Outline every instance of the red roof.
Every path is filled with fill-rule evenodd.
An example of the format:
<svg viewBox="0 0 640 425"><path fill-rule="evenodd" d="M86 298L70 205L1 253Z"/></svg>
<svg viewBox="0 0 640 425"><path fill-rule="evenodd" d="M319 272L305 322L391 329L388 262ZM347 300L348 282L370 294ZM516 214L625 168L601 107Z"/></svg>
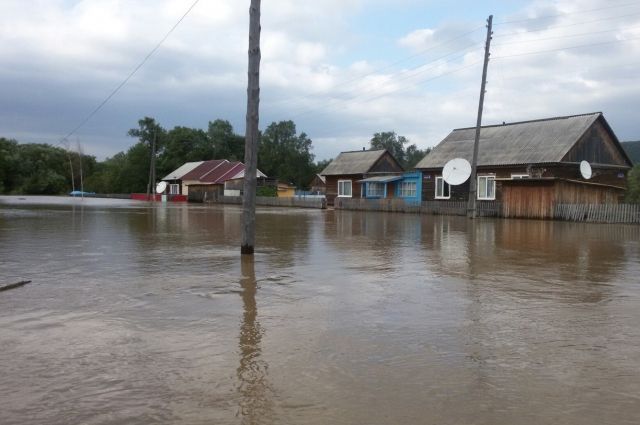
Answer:
<svg viewBox="0 0 640 425"><path fill-rule="evenodd" d="M198 181L207 184L222 184L244 170L245 168L244 164L240 162L230 162L227 160L212 160L204 162L183 176L182 180Z"/></svg>
<svg viewBox="0 0 640 425"><path fill-rule="evenodd" d="M225 163L207 173L200 178L200 181L204 183L215 184L221 184L230 179L245 169L244 163L236 162L225 162Z"/></svg>
<svg viewBox="0 0 640 425"><path fill-rule="evenodd" d="M199 181L205 174L209 173L224 163L229 161L225 160L209 160L204 162L183 176L182 175L182 180L194 180Z"/></svg>

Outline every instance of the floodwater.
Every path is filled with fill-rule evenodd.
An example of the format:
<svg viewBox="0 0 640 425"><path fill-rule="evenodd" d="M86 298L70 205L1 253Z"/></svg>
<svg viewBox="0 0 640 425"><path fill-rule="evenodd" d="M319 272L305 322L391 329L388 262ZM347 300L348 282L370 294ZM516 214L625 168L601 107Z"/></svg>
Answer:
<svg viewBox="0 0 640 425"><path fill-rule="evenodd" d="M506 220L272 208L259 210L255 261L240 260L240 209L234 206L154 205L141 202L89 199L0 197L0 283L31 280L25 287L0 292L0 422L4 424L453 424L640 424L640 227L536 221Z"/></svg>

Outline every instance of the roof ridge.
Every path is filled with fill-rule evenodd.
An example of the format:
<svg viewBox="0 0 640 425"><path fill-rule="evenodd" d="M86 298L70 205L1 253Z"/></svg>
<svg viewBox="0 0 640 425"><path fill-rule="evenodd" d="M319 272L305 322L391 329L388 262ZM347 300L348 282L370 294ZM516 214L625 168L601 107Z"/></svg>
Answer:
<svg viewBox="0 0 640 425"><path fill-rule="evenodd" d="M599 115L604 115L600 110L596 112L570 115L553 117L528 120L512 122L509 123L505 122L502 124L498 124L484 125L480 127L482 128L501 127L513 125L531 123L549 121L559 120L586 116ZM475 129L476 125L472 127L467 127L457 128L452 131Z"/></svg>
<svg viewBox="0 0 640 425"><path fill-rule="evenodd" d="M373 152L386 151L386 149L376 149L374 150L360 150L344 151L340 152L340 154L345 153L354 153L369 152Z"/></svg>

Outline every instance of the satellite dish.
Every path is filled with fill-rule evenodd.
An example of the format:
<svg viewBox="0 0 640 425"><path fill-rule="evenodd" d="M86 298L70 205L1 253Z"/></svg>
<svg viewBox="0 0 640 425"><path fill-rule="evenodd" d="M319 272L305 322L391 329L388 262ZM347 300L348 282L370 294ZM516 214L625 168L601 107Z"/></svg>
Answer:
<svg viewBox="0 0 640 425"><path fill-rule="evenodd" d="M454 158L446 163L443 169L443 177L446 183L453 186L459 185L465 182L470 177L471 171L471 166L469 162L465 159L461 158Z"/></svg>
<svg viewBox="0 0 640 425"><path fill-rule="evenodd" d="M580 164L580 172L583 178L589 180L587 179L591 179L592 175L592 169L588 161L583 160Z"/></svg>
<svg viewBox="0 0 640 425"><path fill-rule="evenodd" d="M166 190L167 184L165 181L162 181L158 183L155 190L156 190L156 193L161 194Z"/></svg>

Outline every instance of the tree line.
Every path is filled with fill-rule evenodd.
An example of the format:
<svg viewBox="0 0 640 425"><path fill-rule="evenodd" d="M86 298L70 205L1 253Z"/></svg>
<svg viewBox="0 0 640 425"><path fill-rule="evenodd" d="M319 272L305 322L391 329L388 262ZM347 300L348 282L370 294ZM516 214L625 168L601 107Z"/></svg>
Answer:
<svg viewBox="0 0 640 425"><path fill-rule="evenodd" d="M138 126L129 130L127 134L137 140L130 148L102 161L97 161L95 157L48 144L20 143L13 139L0 138L0 194L62 194L81 187L81 172L84 191L100 193L120 193L147 192L152 143L156 146L156 175L158 180L186 162L214 159L227 159L231 161L244 161L244 136L236 133L229 121L219 119L209 122L206 130L180 126L167 130L151 116L138 120ZM258 168L268 176L292 184L301 189L306 189L315 175L323 170L331 160L315 161L312 141L305 132L298 132L293 121L272 122L260 135L258 161ZM393 132L375 133L370 142L370 149L388 149L406 170L412 168L429 150L419 150L415 144L409 145L408 139Z"/></svg>

